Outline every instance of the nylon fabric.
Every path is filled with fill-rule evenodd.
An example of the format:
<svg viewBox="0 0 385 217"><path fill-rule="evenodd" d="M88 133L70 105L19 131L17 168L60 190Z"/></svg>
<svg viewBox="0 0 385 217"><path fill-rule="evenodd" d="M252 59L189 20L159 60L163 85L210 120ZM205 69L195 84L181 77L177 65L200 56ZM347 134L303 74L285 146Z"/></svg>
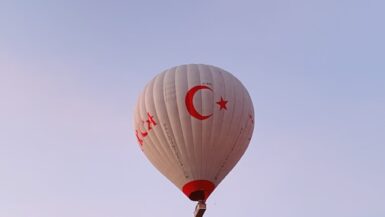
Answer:
<svg viewBox="0 0 385 217"><path fill-rule="evenodd" d="M136 106L134 122L137 139L143 152L153 165L165 176L180 189L183 190L183 186L197 180L206 180L217 186L238 162L246 150L250 142L254 127L254 111L251 99L246 89L238 79L224 70L214 66L199 64L189 64L173 67L162 72L151 80L140 95Z"/></svg>

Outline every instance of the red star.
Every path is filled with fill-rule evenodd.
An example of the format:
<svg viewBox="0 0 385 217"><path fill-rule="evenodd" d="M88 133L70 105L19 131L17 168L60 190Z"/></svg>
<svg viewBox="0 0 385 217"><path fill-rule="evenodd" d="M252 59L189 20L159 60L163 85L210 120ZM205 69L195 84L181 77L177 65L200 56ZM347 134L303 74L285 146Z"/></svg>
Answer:
<svg viewBox="0 0 385 217"><path fill-rule="evenodd" d="M224 100L222 96L221 99L221 100L217 102L216 102L220 107L219 108L220 110L224 109L227 110L226 103L227 105L228 101Z"/></svg>

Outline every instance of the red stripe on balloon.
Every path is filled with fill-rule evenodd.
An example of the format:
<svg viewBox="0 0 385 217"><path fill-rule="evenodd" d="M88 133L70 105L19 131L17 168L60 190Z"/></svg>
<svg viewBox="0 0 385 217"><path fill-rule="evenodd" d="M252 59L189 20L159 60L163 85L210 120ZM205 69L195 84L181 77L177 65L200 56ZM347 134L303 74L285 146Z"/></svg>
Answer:
<svg viewBox="0 0 385 217"><path fill-rule="evenodd" d="M182 190L187 197L194 201L198 201L202 200L205 201L214 190L215 189L215 185L210 181L206 180L195 180L185 184L182 189Z"/></svg>

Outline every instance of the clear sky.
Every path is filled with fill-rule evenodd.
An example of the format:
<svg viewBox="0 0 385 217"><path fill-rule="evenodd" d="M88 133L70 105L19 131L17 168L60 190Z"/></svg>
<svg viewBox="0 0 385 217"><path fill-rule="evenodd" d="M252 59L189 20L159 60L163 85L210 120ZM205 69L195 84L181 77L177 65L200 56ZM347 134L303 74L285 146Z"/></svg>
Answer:
<svg viewBox="0 0 385 217"><path fill-rule="evenodd" d="M231 72L243 82L250 92L255 108L256 124L252 141L243 158L209 198L206 216L315 217L385 217L385 0L252 0L248 1L206 0L189 1L173 0L102 1L80 0L51 1L45 0L0 0L0 217L104 217L191 216L195 205L149 163L137 145L133 131L133 110L138 94L149 80L158 73L172 66L188 63L202 63L215 65Z"/></svg>

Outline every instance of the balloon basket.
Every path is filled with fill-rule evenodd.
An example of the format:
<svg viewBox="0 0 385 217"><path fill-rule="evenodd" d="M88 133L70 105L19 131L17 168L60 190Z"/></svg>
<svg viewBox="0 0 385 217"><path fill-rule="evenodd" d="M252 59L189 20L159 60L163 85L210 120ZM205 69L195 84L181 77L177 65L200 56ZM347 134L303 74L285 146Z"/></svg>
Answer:
<svg viewBox="0 0 385 217"><path fill-rule="evenodd" d="M196 206L195 208L194 217L202 217L204 213L206 210L206 205L204 201L199 201Z"/></svg>

